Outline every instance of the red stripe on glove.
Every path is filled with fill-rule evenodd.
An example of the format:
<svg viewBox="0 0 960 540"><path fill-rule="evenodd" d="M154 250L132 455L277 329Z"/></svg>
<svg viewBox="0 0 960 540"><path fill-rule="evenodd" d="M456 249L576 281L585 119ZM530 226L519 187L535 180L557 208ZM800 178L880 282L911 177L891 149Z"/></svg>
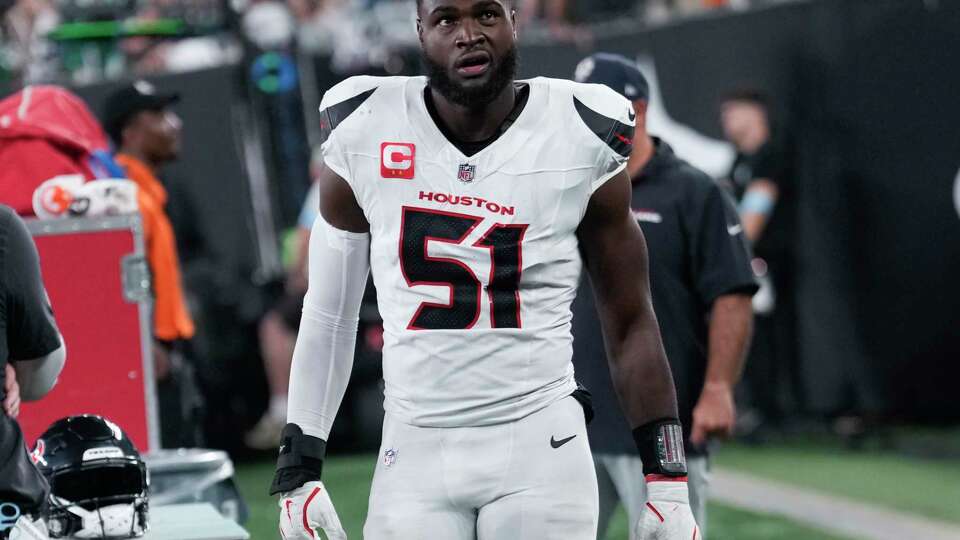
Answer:
<svg viewBox="0 0 960 540"><path fill-rule="evenodd" d="M649 502L647 502L646 505L659 519L662 523L666 520L664 518L658 510Z"/></svg>
<svg viewBox="0 0 960 540"><path fill-rule="evenodd" d="M310 504L315 497L320 491L320 487L316 487L311 493L308 497L303 507L302 512L302 522L305 529L309 534L311 538L315 538L315 533L310 527L308 523L307 516L307 510Z"/></svg>

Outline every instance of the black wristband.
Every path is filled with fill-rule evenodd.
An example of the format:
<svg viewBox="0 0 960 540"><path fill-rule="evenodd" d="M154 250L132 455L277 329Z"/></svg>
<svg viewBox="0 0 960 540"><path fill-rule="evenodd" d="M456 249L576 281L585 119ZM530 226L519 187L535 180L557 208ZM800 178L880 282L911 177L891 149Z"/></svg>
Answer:
<svg viewBox="0 0 960 540"><path fill-rule="evenodd" d="M682 427L677 418L663 418L643 425L634 429L632 433L642 459L644 475L656 474L675 477L683 476L687 474Z"/></svg>
<svg viewBox="0 0 960 540"><path fill-rule="evenodd" d="M326 444L324 440L304 434L298 425L291 423L285 426L281 434L281 444L278 457L276 473L270 489L270 495L283 492L287 492L300 487L306 482L320 480L322 471L323 461L325 456Z"/></svg>

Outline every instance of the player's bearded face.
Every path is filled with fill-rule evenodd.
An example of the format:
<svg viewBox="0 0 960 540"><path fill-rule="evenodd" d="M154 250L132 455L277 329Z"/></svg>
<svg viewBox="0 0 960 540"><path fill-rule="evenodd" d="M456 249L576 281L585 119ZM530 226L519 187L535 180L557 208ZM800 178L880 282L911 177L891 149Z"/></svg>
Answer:
<svg viewBox="0 0 960 540"><path fill-rule="evenodd" d="M492 101L514 80L517 67L517 51L515 46L511 46L500 58L494 58L489 74L481 79L465 79L458 76L454 68L432 58L426 50L422 50L422 57L428 73L430 87L451 102L467 107L476 107L488 104Z"/></svg>

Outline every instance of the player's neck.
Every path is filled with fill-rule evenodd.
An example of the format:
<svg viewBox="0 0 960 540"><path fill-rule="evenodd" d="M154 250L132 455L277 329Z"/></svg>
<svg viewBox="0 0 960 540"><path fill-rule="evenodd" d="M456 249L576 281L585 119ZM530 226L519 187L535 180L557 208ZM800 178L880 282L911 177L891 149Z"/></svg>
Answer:
<svg viewBox="0 0 960 540"><path fill-rule="evenodd" d="M502 124L514 107L516 98L516 89L511 81L495 99L484 105L477 107L468 107L451 102L444 96L428 87L428 91L440 120L443 122L448 132L459 140L466 142L474 142L486 140L495 135Z"/></svg>

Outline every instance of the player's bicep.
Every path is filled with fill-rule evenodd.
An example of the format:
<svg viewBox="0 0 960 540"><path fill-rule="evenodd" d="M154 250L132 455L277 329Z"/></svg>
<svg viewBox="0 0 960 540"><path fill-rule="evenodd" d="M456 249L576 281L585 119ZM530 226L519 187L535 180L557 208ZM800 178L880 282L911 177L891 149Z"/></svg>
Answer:
<svg viewBox="0 0 960 540"><path fill-rule="evenodd" d="M597 299L598 307L603 318L625 316L649 302L647 256L646 244L642 233L630 210L631 188L629 174L623 172L608 181L593 193L578 231L579 242Z"/></svg>
<svg viewBox="0 0 960 540"><path fill-rule="evenodd" d="M345 231L359 233L369 232L369 224L357 199L353 190L346 180L329 167L323 166L318 176L318 181L320 193L320 212L324 220L335 228Z"/></svg>

